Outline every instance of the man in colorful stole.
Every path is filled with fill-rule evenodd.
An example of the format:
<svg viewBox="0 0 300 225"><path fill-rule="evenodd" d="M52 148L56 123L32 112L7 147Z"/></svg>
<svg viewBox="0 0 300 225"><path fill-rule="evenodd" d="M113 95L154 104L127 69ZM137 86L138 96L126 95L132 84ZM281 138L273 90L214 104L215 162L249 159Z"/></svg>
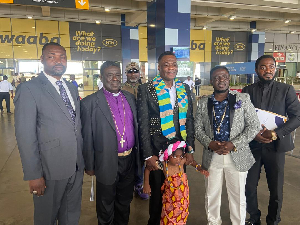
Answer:
<svg viewBox="0 0 300 225"><path fill-rule="evenodd" d="M232 225L244 225L246 216L246 205L245 188L247 173L255 161L249 147L249 143L255 136L259 130L260 124L254 107L251 102L248 94L243 94L236 92L229 91L229 82L230 78L228 69L223 66L219 66L212 69L210 73L210 81L214 89L214 94L204 97L199 100L197 111L195 117L195 136L203 146L203 154L202 163L203 169L209 170L209 175L205 180L206 191L205 198L206 210L208 225L221 225L222 222L220 214L222 189L224 176L226 181L226 185L229 201L230 217Z"/></svg>
<svg viewBox="0 0 300 225"><path fill-rule="evenodd" d="M128 92L121 90L121 72L119 64L109 61L103 63L100 69L103 86L100 90L93 94L88 96L81 101L83 144L83 154L85 162L87 175L96 175L96 208L98 220L98 225L106 225L110 224L119 225L127 225L129 220L130 206L133 196L133 191L136 166L140 174L142 161L139 152L137 114L134 96Z"/></svg>
<svg viewBox="0 0 300 225"><path fill-rule="evenodd" d="M137 101L140 145L142 150L143 157L146 162L146 166L151 170L150 175L151 196L150 199L149 211L150 217L148 221L148 225L159 225L162 206L162 200L161 187L165 178L163 172L158 169L157 164L159 152L163 149L163 145L168 144L169 141L174 138L185 140L188 146L186 149L188 162L193 162L194 136L193 109L189 86L182 83L176 77L178 70L177 60L175 56L172 52L168 51L161 54L158 59L158 66L159 74L152 80L139 86Z"/></svg>

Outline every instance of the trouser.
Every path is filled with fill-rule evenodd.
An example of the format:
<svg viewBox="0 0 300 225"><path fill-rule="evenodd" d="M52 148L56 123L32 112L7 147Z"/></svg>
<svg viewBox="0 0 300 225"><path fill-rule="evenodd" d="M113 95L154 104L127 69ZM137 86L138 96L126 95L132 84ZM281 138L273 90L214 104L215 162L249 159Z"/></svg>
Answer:
<svg viewBox="0 0 300 225"><path fill-rule="evenodd" d="M161 214L162 210L162 197L161 186L163 185L165 178L164 174L162 170L154 170L156 171L151 171L150 174L149 181L151 189L151 194L149 204L149 213L150 217L148 221L148 225L159 225L160 223Z"/></svg>
<svg viewBox="0 0 300 225"><path fill-rule="evenodd" d="M196 92L196 96L199 96L200 92L199 94L200 86L195 86Z"/></svg>
<svg viewBox="0 0 300 225"><path fill-rule="evenodd" d="M132 153L127 156L118 157L118 171L117 175L116 180L112 185L107 185L103 184L98 181L96 183L96 208L98 220L98 225L124 225L128 224L129 220L130 208L130 204L133 198L133 193L135 174L135 165L134 154Z"/></svg>
<svg viewBox="0 0 300 225"><path fill-rule="evenodd" d="M261 213L258 207L257 190L258 182L260 178L261 168L263 164L264 166L269 190L270 194L268 210L268 214L266 218L266 221L268 225L278 224L280 221L280 213L282 205L283 199L283 188L284 176L285 152L276 152L273 146L269 145L264 145L260 148L254 149L253 148L252 153L256 161L255 163L249 171L247 179L246 188L247 207L247 211L250 215L250 218L255 221L259 221L260 219Z"/></svg>
<svg viewBox="0 0 300 225"><path fill-rule="evenodd" d="M58 222L59 225L77 225L79 221L81 210L82 185L83 181L83 171L76 171L72 176L66 179L60 180L45 180L46 186L44 195L39 197L33 194L34 206L34 225L54 225Z"/></svg>
<svg viewBox="0 0 300 225"><path fill-rule="evenodd" d="M0 92L0 109L2 112L3 108L2 103L3 99L5 100L6 104L7 113L8 112L10 112L10 96L9 92Z"/></svg>
<svg viewBox="0 0 300 225"><path fill-rule="evenodd" d="M135 186L142 185L143 185L143 179L145 166L143 164L142 169L142 173L139 174L138 172L138 168L136 165L136 169L135 182Z"/></svg>
<svg viewBox="0 0 300 225"><path fill-rule="evenodd" d="M246 216L246 206L245 187L247 172L240 172L237 170L230 154L224 155L219 155L214 153L209 170L209 174L208 178L205 178L206 191L205 198L205 205L208 222L209 225L218 225L222 224L220 213L221 203L221 198L223 182L223 178L225 174L225 176L227 193L228 195L231 223L234 225L244 225Z"/></svg>

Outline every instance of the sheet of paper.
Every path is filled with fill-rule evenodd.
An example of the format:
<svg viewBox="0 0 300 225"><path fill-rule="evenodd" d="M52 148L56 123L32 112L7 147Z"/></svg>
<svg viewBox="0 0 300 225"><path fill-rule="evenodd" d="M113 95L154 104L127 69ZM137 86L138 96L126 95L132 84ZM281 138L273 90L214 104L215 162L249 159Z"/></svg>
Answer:
<svg viewBox="0 0 300 225"><path fill-rule="evenodd" d="M282 116L274 113L272 112L267 111L256 108L256 110L260 123L261 124L262 124L269 130L273 130L285 123L287 121L287 117Z"/></svg>

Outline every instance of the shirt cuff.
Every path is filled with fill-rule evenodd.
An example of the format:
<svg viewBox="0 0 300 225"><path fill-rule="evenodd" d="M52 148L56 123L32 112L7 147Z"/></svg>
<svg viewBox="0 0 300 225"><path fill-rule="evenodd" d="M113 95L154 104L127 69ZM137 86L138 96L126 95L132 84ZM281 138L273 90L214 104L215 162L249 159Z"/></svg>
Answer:
<svg viewBox="0 0 300 225"><path fill-rule="evenodd" d="M152 157L153 156L148 156L150 157L145 158L145 162L146 161Z"/></svg>

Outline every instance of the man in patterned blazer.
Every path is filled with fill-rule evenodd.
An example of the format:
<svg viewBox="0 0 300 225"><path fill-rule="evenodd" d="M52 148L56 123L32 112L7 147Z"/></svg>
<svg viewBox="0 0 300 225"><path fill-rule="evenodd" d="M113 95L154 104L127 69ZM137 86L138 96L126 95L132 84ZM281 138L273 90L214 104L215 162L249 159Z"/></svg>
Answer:
<svg viewBox="0 0 300 225"><path fill-rule="evenodd" d="M205 179L206 190L205 201L208 224L221 224L222 222L220 215L222 185L223 183L223 174L225 174L226 184L229 201L230 214L230 218L233 225L245 225L246 207L245 187L247 172L255 162L249 147L249 143L255 136L260 129L260 124L255 109L250 100L249 95L236 92L229 91L229 82L230 78L228 68L219 66L212 69L210 73L210 81L214 89L214 93L210 96L200 99L195 119L195 133L196 137L204 147L203 154L202 166L209 171L209 177Z"/></svg>
<svg viewBox="0 0 300 225"><path fill-rule="evenodd" d="M187 152L187 161L192 163L193 159L192 153L194 146L194 136L193 109L191 96L189 86L184 84L175 78L177 74L178 70L177 60L175 56L172 52L166 51L159 56L158 61L158 66L159 74L152 80L139 86L137 100L139 132L140 141L143 157L146 161L147 168L151 170L150 175L150 179L151 193L149 209L150 218L147 225L159 225L162 206L162 202L161 187L165 178L163 172L157 168L156 163L160 150L163 150L163 146L167 144L171 139L176 138L185 140L188 145Z"/></svg>

